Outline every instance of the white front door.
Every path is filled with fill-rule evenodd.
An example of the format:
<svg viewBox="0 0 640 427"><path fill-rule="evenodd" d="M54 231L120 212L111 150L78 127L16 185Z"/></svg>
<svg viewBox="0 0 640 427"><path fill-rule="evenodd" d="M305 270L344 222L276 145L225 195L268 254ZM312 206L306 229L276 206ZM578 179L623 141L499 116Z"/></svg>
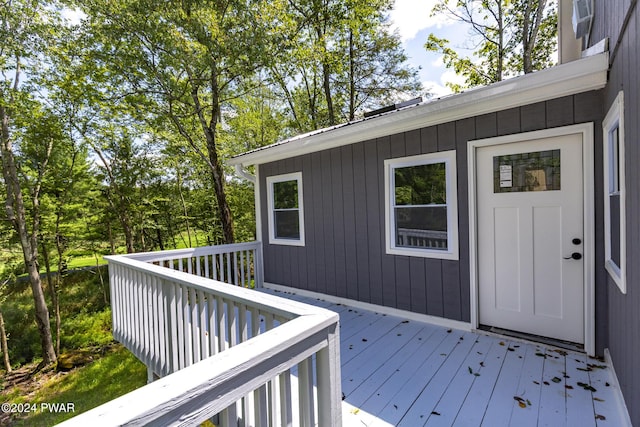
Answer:
<svg viewBox="0 0 640 427"><path fill-rule="evenodd" d="M480 324L584 344L584 254L583 169L582 134L568 135L478 148L476 160L477 234L479 320Z"/></svg>

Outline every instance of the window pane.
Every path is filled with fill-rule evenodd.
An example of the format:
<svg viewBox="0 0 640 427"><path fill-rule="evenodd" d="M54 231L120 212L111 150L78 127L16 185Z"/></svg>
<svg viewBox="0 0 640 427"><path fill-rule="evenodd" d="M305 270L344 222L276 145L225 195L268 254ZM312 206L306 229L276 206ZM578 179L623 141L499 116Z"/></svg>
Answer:
<svg viewBox="0 0 640 427"><path fill-rule="evenodd" d="M398 168L394 168L395 188L395 202L396 206L411 205L446 204L446 167L445 163L435 163L430 164Z"/></svg>
<svg viewBox="0 0 640 427"><path fill-rule="evenodd" d="M620 183L620 177L619 166L620 162L619 153L619 128L616 126L610 133L610 166L610 193L615 193L619 192L620 188L619 181Z"/></svg>
<svg viewBox="0 0 640 427"><path fill-rule="evenodd" d="M299 216L299 210L290 210L288 211L274 211L275 231L275 238L294 239L300 239Z"/></svg>
<svg viewBox="0 0 640 427"><path fill-rule="evenodd" d="M510 155L497 156L493 158L494 166L494 193L541 191L560 190L561 167L560 164L560 149L546 151L514 154Z"/></svg>
<svg viewBox="0 0 640 427"><path fill-rule="evenodd" d="M297 180L290 180L292 181L277 182L273 184L274 200L274 209L285 209L298 208L298 187Z"/></svg>
<svg viewBox="0 0 640 427"><path fill-rule="evenodd" d="M444 250L448 250L447 237L447 207L395 207L396 241L396 247L415 247Z"/></svg>
<svg viewBox="0 0 640 427"><path fill-rule="evenodd" d="M609 195L610 207L610 221L611 251L611 260L619 267L621 266L620 251L621 246L620 223L621 222L620 215L620 195Z"/></svg>

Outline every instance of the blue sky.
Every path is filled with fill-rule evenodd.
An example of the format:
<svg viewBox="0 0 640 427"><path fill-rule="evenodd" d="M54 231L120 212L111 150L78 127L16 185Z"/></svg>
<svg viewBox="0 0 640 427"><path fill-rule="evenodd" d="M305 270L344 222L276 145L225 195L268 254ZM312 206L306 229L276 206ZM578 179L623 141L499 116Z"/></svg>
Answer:
<svg viewBox="0 0 640 427"><path fill-rule="evenodd" d="M466 55L470 55L471 51L462 47L469 45L466 26L450 21L443 17L430 17L431 11L437 0L396 0L394 8L390 15L393 28L399 32L405 50L409 57L409 63L416 68L421 66L420 77L424 87L436 97L452 93L445 85L446 81L461 82L460 78L452 71L445 68L440 55L428 52L423 47L430 33L434 33L438 37L448 39L455 49Z"/></svg>

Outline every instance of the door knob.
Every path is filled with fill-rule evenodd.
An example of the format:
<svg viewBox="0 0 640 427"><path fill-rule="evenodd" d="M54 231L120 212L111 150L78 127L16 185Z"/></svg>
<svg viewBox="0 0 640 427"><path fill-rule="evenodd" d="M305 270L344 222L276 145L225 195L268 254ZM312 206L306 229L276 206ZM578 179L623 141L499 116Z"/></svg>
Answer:
<svg viewBox="0 0 640 427"><path fill-rule="evenodd" d="M582 258L582 254L577 252L573 252L569 257L565 257L563 258L569 260L567 259L580 260Z"/></svg>

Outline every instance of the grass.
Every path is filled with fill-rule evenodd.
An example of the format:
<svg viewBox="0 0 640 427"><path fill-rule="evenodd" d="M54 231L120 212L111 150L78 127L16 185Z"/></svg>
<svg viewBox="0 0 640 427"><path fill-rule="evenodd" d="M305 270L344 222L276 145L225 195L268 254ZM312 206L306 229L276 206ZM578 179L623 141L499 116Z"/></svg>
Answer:
<svg viewBox="0 0 640 427"><path fill-rule="evenodd" d="M119 344L114 351L107 354L95 362L65 374L58 373L43 383L33 395L27 396L9 396L9 403L23 403L36 404L36 411L17 421L13 426L51 426L84 412L125 394L146 384L147 374L145 366ZM53 406L42 408L42 403L63 403L67 409L73 404L73 412L48 411Z"/></svg>

